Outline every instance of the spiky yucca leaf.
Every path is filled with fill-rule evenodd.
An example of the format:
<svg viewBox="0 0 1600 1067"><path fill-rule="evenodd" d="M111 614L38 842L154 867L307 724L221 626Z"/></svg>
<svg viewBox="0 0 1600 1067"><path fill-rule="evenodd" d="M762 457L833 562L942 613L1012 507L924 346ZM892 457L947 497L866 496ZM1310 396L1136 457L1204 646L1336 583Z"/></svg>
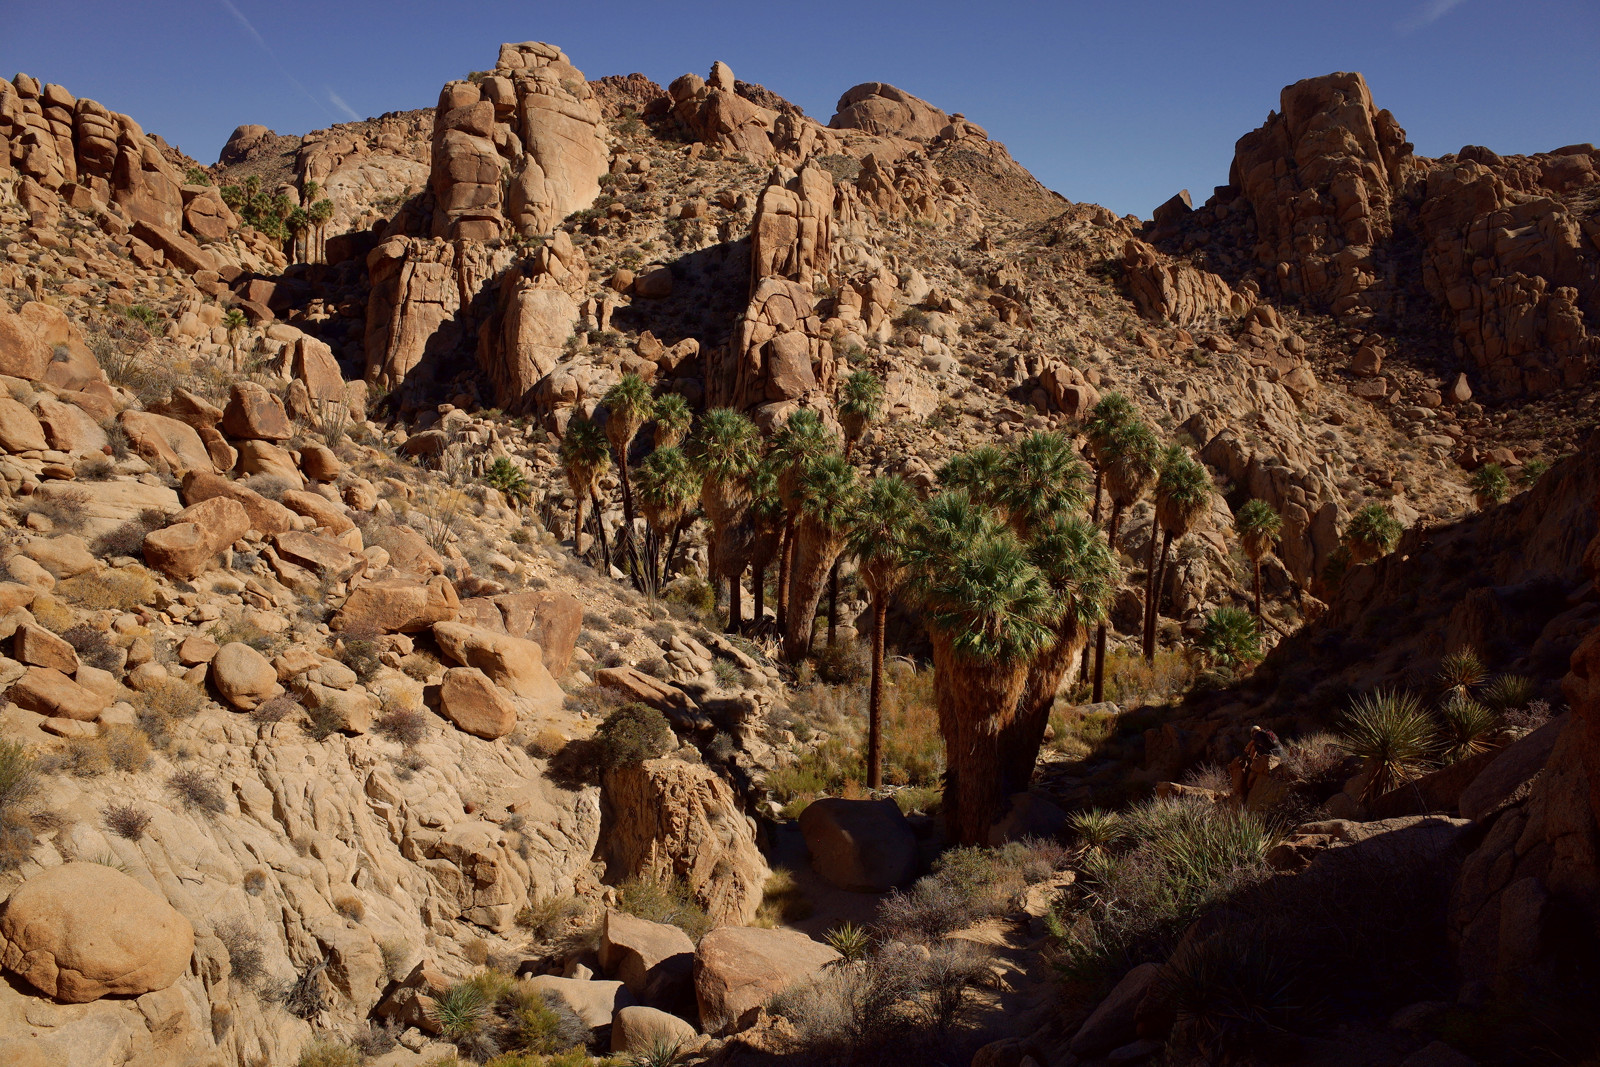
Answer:
<svg viewBox="0 0 1600 1067"><path fill-rule="evenodd" d="M1087 810L1076 812L1069 817L1068 825L1073 834L1085 847L1097 849L1109 848L1123 839L1127 834L1127 828L1118 812L1092 808Z"/></svg>
<svg viewBox="0 0 1600 1067"><path fill-rule="evenodd" d="M1363 799L1375 797L1414 777L1437 757L1440 747L1434 722L1424 711L1418 698L1410 692L1379 690L1359 697L1337 725L1338 746L1346 751L1365 760L1371 773Z"/></svg>
<svg viewBox="0 0 1600 1067"><path fill-rule="evenodd" d="M1445 654L1435 675L1435 682L1440 692L1447 697L1453 694L1466 695L1481 686L1487 677L1487 672L1475 650L1469 647L1464 647Z"/></svg>
<svg viewBox="0 0 1600 1067"><path fill-rule="evenodd" d="M1533 699L1535 689L1533 680L1527 676L1504 674L1494 678L1479 694L1479 699L1490 708L1502 713L1513 711L1526 707Z"/></svg>
<svg viewBox="0 0 1600 1067"><path fill-rule="evenodd" d="M1441 758L1444 763L1450 764L1490 750L1489 737L1500 725L1500 713L1457 691L1451 695L1439 712L1443 745Z"/></svg>

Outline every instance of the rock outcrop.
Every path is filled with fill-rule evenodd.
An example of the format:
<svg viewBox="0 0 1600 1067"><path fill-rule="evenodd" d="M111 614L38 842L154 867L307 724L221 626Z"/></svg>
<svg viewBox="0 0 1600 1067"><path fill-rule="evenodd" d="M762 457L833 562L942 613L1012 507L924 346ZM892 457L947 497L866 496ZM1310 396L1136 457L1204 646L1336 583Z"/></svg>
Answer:
<svg viewBox="0 0 1600 1067"><path fill-rule="evenodd" d="M859 130L874 135L927 141L938 137L951 123L951 116L926 101L886 83L868 82L853 87L842 94L836 105L836 112L829 122L830 128Z"/></svg>

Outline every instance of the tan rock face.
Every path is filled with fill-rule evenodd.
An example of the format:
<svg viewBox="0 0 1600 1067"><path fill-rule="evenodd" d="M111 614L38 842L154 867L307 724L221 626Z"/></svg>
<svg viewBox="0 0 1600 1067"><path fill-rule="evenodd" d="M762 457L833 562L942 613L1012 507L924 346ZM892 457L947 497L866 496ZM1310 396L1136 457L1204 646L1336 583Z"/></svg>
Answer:
<svg viewBox="0 0 1600 1067"><path fill-rule="evenodd" d="M926 101L885 83L870 82L858 85L846 91L836 105L836 112L828 124L833 129L856 129L873 135L932 141L951 121L950 116Z"/></svg>
<svg viewBox="0 0 1600 1067"><path fill-rule="evenodd" d="M813 869L838 888L860 892L884 892L907 883L915 876L918 856L915 834L894 801L851 800L840 798L823 798L808 805L799 820Z"/></svg>
<svg viewBox="0 0 1600 1067"><path fill-rule="evenodd" d="M610 882L636 876L676 877L683 880L716 922L739 923L753 921L769 870L755 842L753 822L743 812L727 784L707 767L667 758L616 768L608 773L602 791L602 853Z"/></svg>
<svg viewBox="0 0 1600 1067"><path fill-rule="evenodd" d="M20 707L48 716L86 722L92 722L110 702L106 697L76 682L58 670L50 667L31 667L7 692L7 697Z"/></svg>
<svg viewBox="0 0 1600 1067"><path fill-rule="evenodd" d="M1166 320L1179 325L1189 325L1202 320L1231 319L1243 315L1253 303L1253 295L1235 292L1221 277L1179 262L1167 261L1152 247L1144 242L1130 239L1124 247L1123 259L1135 301L1144 317L1158 322Z"/></svg>
<svg viewBox="0 0 1600 1067"><path fill-rule="evenodd" d="M826 273L832 264L832 229L835 191L832 176L818 165L806 165L792 180L785 182L775 178L762 192L752 224L751 239L751 286L768 277L781 277L798 282L810 290L815 288L814 278Z"/></svg>
<svg viewBox="0 0 1600 1067"><path fill-rule="evenodd" d="M494 740L511 732L517 724L517 708L495 685L483 671L468 666L446 670L440 689L440 710L459 729L487 740Z"/></svg>
<svg viewBox="0 0 1600 1067"><path fill-rule="evenodd" d="M532 701L537 710L552 711L558 709L565 695L543 664L540 647L534 642L453 622L440 622L433 625L433 634L442 652L451 660L464 666L478 668L496 685L515 695Z"/></svg>
<svg viewBox="0 0 1600 1067"><path fill-rule="evenodd" d="M248 515L249 528L264 534L278 533L293 529L294 513L276 501L270 500L239 482L231 481L212 472L192 471L183 478L182 495L185 503L191 505L218 497L226 497L239 503Z"/></svg>
<svg viewBox="0 0 1600 1067"><path fill-rule="evenodd" d="M749 410L767 404L811 400L829 408L838 365L830 344L823 336L821 321L815 310L812 294L797 282L778 277L766 277L756 284L748 307L729 346L730 365L724 365L708 384L714 403Z"/></svg>
<svg viewBox="0 0 1600 1067"><path fill-rule="evenodd" d="M42 450L48 447L43 428L38 420L29 409L10 397L0 397L0 449L13 453L34 450Z"/></svg>
<svg viewBox="0 0 1600 1067"><path fill-rule="evenodd" d="M600 966L606 974L620 981L643 1003L673 1008L691 986L695 946L686 933L675 926L647 921L615 910L608 910L603 922L599 954Z"/></svg>
<svg viewBox="0 0 1600 1067"><path fill-rule="evenodd" d="M774 154L773 135L778 123L778 112L762 107L738 94L731 70L719 62L714 68L709 82L693 74L686 74L673 81L667 89L672 113L697 140L732 152L742 152L764 162Z"/></svg>
<svg viewBox="0 0 1600 1067"><path fill-rule="evenodd" d="M159 468L165 468L180 476L191 471L216 473L210 454L195 428L175 419L130 409L122 412L118 420L132 447L141 457Z"/></svg>
<svg viewBox="0 0 1600 1067"><path fill-rule="evenodd" d="M50 347L29 329L26 323L8 307L0 307L0 373L32 381L41 380L50 363L52 354Z"/></svg>
<svg viewBox="0 0 1600 1067"><path fill-rule="evenodd" d="M129 876L100 863L73 862L35 874L13 891L0 918L0 963L44 993L69 1003L86 1003L107 995L133 996L169 987L184 974L195 946L192 925L169 904Z"/></svg>
<svg viewBox="0 0 1600 1067"><path fill-rule="evenodd" d="M238 382L231 387L229 401L224 411L221 428L231 438L250 440L283 441L291 437L293 433L281 400L255 382Z"/></svg>
<svg viewBox="0 0 1600 1067"><path fill-rule="evenodd" d="M695 988L702 1025L708 1032L714 1032L794 984L821 973L822 969L841 958L835 950L793 930L743 928L729 925L706 934L697 949L694 968Z"/></svg>
<svg viewBox="0 0 1600 1067"><path fill-rule="evenodd" d="M461 602L464 622L492 630L501 630L511 636L537 642L540 646L544 665L553 676L559 677L568 670L582 623L582 606L577 598L569 594L544 590L526 590L521 592L501 594L491 598L473 598Z"/></svg>

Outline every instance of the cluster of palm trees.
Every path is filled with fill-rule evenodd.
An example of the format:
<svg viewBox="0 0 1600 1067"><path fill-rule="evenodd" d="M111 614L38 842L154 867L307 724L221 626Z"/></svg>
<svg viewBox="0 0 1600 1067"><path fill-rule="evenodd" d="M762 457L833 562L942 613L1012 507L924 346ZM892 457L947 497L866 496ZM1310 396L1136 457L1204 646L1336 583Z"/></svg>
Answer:
<svg viewBox="0 0 1600 1067"><path fill-rule="evenodd" d="M668 581L680 537L698 512L706 521L710 580L726 584L730 632L744 630L743 578L749 570L755 603L750 626L771 626L791 663L810 654L824 592L836 589L839 561L854 558L872 619L867 771L869 788L882 787L882 694L887 613L897 597L920 612L932 646L935 698L947 761L944 810L954 840L981 843L1010 795L1027 787L1058 692L1079 659L1092 668L1094 701L1103 700L1108 614L1123 573L1116 546L1127 510L1148 495L1156 519L1147 548L1142 652L1153 659L1162 588L1172 549L1211 507L1214 488L1207 469L1182 445L1166 445L1123 395L1110 393L1093 408L1084 427L1087 467L1065 434L1037 431L1002 447L987 445L953 456L940 471L938 491L924 500L898 476L862 478L849 458L881 410L883 389L869 371L857 371L840 386L838 432L814 409L800 408L769 438L745 415L727 407L706 411L695 425L682 396L653 394L647 382L630 373L603 397L604 421L574 417L562 440L561 455L574 504L574 542L593 502L596 534L608 564L616 557L650 591ZM1235 515L1235 529L1254 570L1254 612L1261 614L1261 565L1281 532L1282 518L1264 501L1250 500ZM614 550L598 517L598 483L616 464L625 520ZM1393 538L1375 515L1361 514L1353 539L1362 555ZM653 420L653 449L635 466L629 460L635 437ZM774 619L766 620L767 573L778 565ZM644 519L643 552L635 541L635 512Z"/></svg>

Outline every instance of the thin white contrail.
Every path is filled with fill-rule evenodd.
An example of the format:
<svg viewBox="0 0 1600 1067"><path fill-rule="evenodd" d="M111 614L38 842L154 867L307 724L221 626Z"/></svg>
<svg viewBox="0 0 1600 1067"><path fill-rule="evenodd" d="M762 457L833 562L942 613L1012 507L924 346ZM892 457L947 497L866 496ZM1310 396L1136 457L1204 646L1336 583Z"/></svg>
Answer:
<svg viewBox="0 0 1600 1067"><path fill-rule="evenodd" d="M362 117L351 107L347 103L342 97L330 88L327 92L329 100L352 121L361 121Z"/></svg>
<svg viewBox="0 0 1600 1067"><path fill-rule="evenodd" d="M309 100L326 113L333 114L326 103L309 91L289 70L262 35L231 0L219 0L220 4L224 7L265 53L277 68L282 76Z"/></svg>
<svg viewBox="0 0 1600 1067"><path fill-rule="evenodd" d="M1399 24L1398 29L1402 32L1410 32L1427 26L1438 21L1466 0L1428 0L1413 16Z"/></svg>

